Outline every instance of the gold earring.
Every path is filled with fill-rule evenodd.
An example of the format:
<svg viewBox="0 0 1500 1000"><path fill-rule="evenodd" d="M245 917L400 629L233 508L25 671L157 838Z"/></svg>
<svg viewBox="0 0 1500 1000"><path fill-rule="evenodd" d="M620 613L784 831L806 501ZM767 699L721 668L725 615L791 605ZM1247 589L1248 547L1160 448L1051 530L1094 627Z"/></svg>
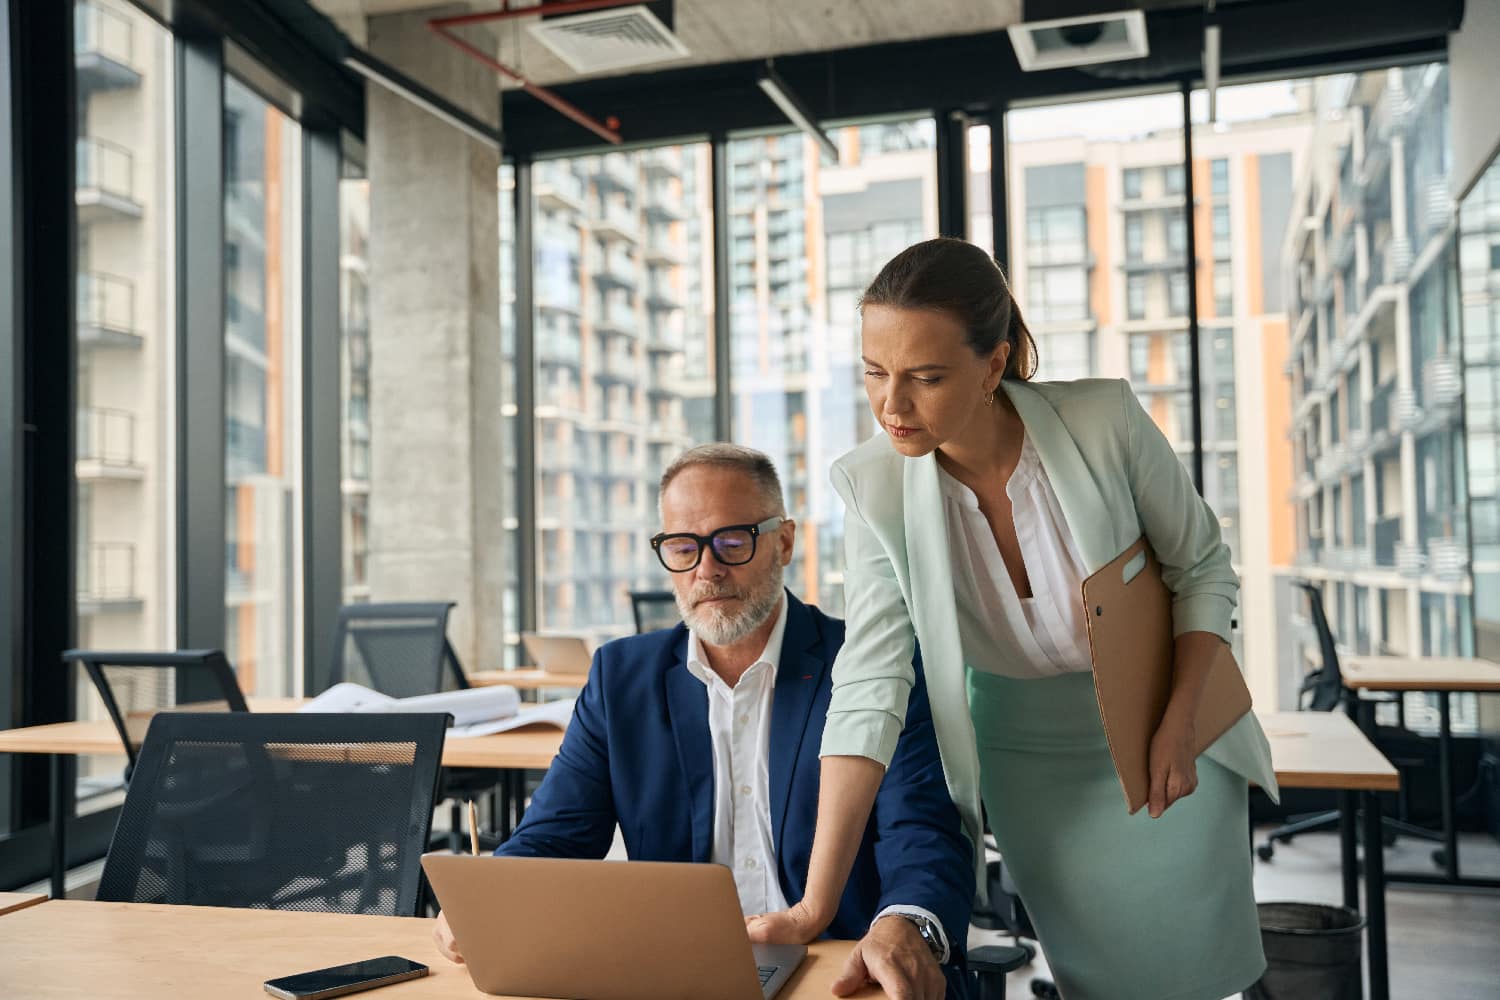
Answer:
<svg viewBox="0 0 1500 1000"><path fill-rule="evenodd" d="M992 406L995 399L995 391L992 390L984 395L984 404L987 406Z"/></svg>

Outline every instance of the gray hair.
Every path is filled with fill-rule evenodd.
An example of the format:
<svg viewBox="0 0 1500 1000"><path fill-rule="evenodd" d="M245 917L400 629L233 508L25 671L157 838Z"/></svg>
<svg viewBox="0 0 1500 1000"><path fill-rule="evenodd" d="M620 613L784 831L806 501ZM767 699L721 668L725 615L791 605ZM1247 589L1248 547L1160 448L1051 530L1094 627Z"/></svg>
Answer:
<svg viewBox="0 0 1500 1000"><path fill-rule="evenodd" d="M786 517L786 510L779 475L769 455L755 449L730 443L712 443L694 447L682 453L668 465L660 480L658 496L658 506L660 512L660 499L674 479L686 469L704 466L743 473L754 481L772 515Z"/></svg>

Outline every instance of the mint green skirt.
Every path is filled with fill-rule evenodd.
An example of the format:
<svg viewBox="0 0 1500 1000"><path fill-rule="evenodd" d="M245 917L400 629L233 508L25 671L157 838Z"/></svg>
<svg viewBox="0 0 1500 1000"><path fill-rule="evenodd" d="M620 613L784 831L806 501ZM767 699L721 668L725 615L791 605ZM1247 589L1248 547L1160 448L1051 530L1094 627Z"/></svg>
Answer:
<svg viewBox="0 0 1500 1000"><path fill-rule="evenodd" d="M1199 788L1153 821L1144 809L1130 817L1109 754L1090 673L1077 673L1036 680L1014 679L968 670L968 693L981 766L982 799L1004 861L1035 927L1053 977L1065 1000L1220 1000L1246 989L1266 968L1253 894L1246 780L1202 755L1197 762Z"/></svg>

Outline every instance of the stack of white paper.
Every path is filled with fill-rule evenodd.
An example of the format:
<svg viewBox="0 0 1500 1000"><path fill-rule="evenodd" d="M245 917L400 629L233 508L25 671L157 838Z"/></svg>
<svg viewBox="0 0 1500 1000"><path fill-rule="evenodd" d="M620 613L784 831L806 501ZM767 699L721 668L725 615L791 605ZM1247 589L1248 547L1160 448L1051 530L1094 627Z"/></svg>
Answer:
<svg viewBox="0 0 1500 1000"><path fill-rule="evenodd" d="M390 697L358 684L343 682L333 686L304 705L300 712L417 712L450 713L454 719L453 728L492 723L515 717L520 707L520 696L515 688L507 685L485 686L398 699Z"/></svg>
<svg viewBox="0 0 1500 1000"><path fill-rule="evenodd" d="M447 735L457 738L481 736L510 731L528 726L543 725L565 730L571 718L576 698L568 698L525 709L506 719L451 727Z"/></svg>

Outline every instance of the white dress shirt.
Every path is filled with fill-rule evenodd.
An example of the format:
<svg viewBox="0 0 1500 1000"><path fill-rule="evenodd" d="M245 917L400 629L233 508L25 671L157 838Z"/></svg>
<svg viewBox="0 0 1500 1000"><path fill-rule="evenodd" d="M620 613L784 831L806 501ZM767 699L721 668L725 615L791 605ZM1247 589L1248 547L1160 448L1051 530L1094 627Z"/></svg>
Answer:
<svg viewBox="0 0 1500 1000"><path fill-rule="evenodd" d="M1006 486L1020 549L1033 596L1020 599L1002 558L993 531L973 491L939 466L947 517L947 526L964 659L973 669L1020 679L1034 679L1093 669L1081 586L1088 574L1047 474L1028 435L1023 441L1019 460Z"/></svg>
<svg viewBox="0 0 1500 1000"><path fill-rule="evenodd" d="M788 603L783 597L765 649L734 686L730 686L709 666L697 633L689 630L687 670L707 687L710 739L713 755L714 799L711 861L731 868L744 914L753 915L786 909L788 905L780 886L771 821L769 777L769 741L773 697L787 621ZM950 958L945 929L932 913L918 906L892 905L881 911L875 919L894 914L923 916L933 924L942 942L941 963Z"/></svg>

